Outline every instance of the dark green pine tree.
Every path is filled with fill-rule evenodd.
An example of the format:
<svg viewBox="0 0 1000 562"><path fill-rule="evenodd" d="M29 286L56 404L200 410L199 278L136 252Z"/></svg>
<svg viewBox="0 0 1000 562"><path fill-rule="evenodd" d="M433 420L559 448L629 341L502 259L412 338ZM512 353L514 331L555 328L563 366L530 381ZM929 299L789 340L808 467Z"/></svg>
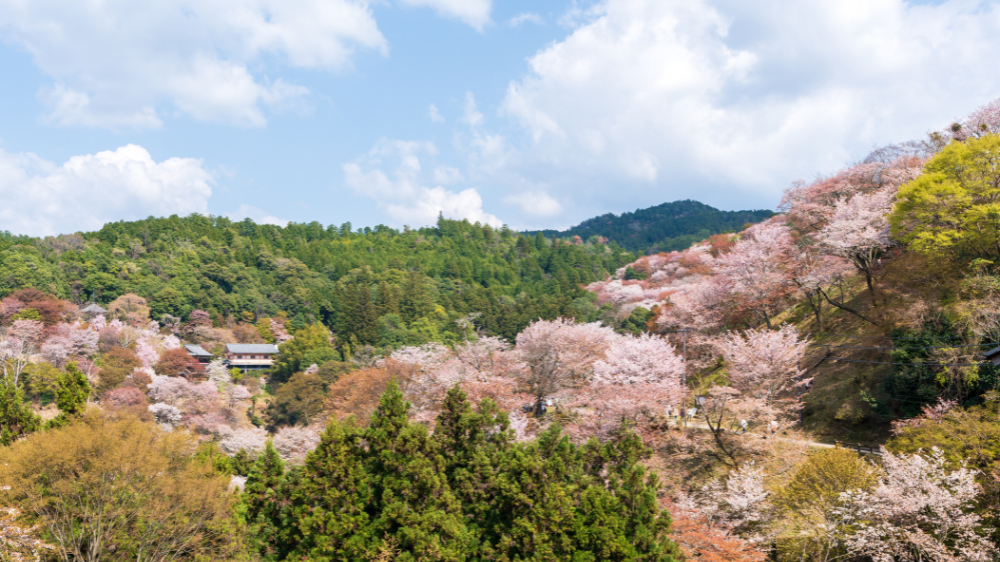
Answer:
<svg viewBox="0 0 1000 562"><path fill-rule="evenodd" d="M651 457L652 452L635 432L628 430L623 426L615 439L603 446L607 462L606 487L617 499L618 506L616 511L624 522L624 539L631 549L626 559L644 562L668 562L682 558L675 543L668 538L672 521L668 512L659 508L657 495L660 485L656 474L648 471L641 463Z"/></svg>
<svg viewBox="0 0 1000 562"><path fill-rule="evenodd" d="M357 291L353 285L349 285L344 288L339 297L339 307L337 320L336 333L339 342L348 342L354 331L353 323L357 315Z"/></svg>
<svg viewBox="0 0 1000 562"><path fill-rule="evenodd" d="M294 521L296 529L294 538L295 548L289 559L323 562L366 559L373 547L373 537L371 527L372 494L364 462L366 454L362 441L363 435L352 419L346 422L332 421L327 427L316 450L308 454L300 485L291 492L287 521Z"/></svg>
<svg viewBox="0 0 1000 562"><path fill-rule="evenodd" d="M408 324L420 318L428 315L431 311L434 304L427 293L423 283L424 277L418 272L411 272L407 278L400 303L400 312L404 321Z"/></svg>
<svg viewBox="0 0 1000 562"><path fill-rule="evenodd" d="M295 533L295 529L290 529L288 523L282 516L281 498L285 493L295 490L294 486L286 484L284 464L272 443L269 439L264 450L253 465L248 475L241 498L241 508L249 529L248 537L251 544L261 555L263 559L269 562L284 559L289 549L287 537Z"/></svg>
<svg viewBox="0 0 1000 562"><path fill-rule="evenodd" d="M25 403L23 389L14 384L12 376L0 380L0 445L6 446L11 444L18 439L40 429L42 424L40 417L35 414L30 405Z"/></svg>
<svg viewBox="0 0 1000 562"><path fill-rule="evenodd" d="M86 408L87 400L91 391L91 387L85 374L79 371L75 362L71 362L66 366L66 371L60 374L57 380L57 405L60 410L60 414L48 422L47 426L52 428L65 426L72 420L81 416Z"/></svg>
<svg viewBox="0 0 1000 562"><path fill-rule="evenodd" d="M395 559L400 562L423 561L457 561L465 559L469 538L462 517L461 506L448 486L443 470L444 461L436 452L425 426L410 424L407 417L409 406L396 382L392 381L385 392L365 434L369 448L368 471L373 477L373 492L376 517L373 521L373 536L394 540L402 553Z"/></svg>
<svg viewBox="0 0 1000 562"><path fill-rule="evenodd" d="M493 560L494 549L491 542L496 539L491 532L499 530L498 524L502 522L502 518L498 518L496 499L502 481L497 467L512 444L512 438L506 413L500 411L496 404L488 398L481 401L474 412L461 388L457 386L449 390L436 424L433 438L438 452L445 461L445 473L450 487L462 505L470 538L470 556Z"/></svg>
<svg viewBox="0 0 1000 562"><path fill-rule="evenodd" d="M389 314L399 314L399 296L397 287L384 281L378 285L378 305L377 309L379 317Z"/></svg>
<svg viewBox="0 0 1000 562"><path fill-rule="evenodd" d="M356 290L356 294L354 316L352 320L353 332L361 344L370 345L375 345L379 342L378 315L375 305L372 301L369 287L364 284L359 284Z"/></svg>

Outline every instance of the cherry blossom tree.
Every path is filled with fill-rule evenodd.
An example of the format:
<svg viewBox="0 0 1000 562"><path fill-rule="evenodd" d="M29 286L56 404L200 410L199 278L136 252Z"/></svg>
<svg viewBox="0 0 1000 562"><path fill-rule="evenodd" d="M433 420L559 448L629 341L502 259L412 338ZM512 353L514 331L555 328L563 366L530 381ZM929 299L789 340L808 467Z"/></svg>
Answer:
<svg viewBox="0 0 1000 562"><path fill-rule="evenodd" d="M770 328L773 315L777 312L782 299L790 294L793 288L790 263L796 250L789 227L772 222L755 225L746 230L730 252L719 257L715 267L718 274L730 278L732 285L732 290L740 299L744 307Z"/></svg>
<svg viewBox="0 0 1000 562"><path fill-rule="evenodd" d="M156 403L148 406L149 411L152 413L157 423L164 427L171 428L176 427L181 421L183 417L181 412L177 407L163 403Z"/></svg>
<svg viewBox="0 0 1000 562"><path fill-rule="evenodd" d="M285 461L297 464L304 462L306 455L318 445L324 428L316 424L310 426L285 426L280 428L273 438L274 447Z"/></svg>
<svg viewBox="0 0 1000 562"><path fill-rule="evenodd" d="M140 337L136 343L136 355L143 367L150 368L154 366L158 362L159 354L153 341L145 337Z"/></svg>
<svg viewBox="0 0 1000 562"><path fill-rule="evenodd" d="M272 336L273 336L278 344L289 340L293 338L286 329L284 323L276 319L272 318L269 323Z"/></svg>
<svg viewBox="0 0 1000 562"><path fill-rule="evenodd" d="M231 386L232 378L222 359L218 358L208 364L206 368L206 372L209 381L217 387L220 392L225 392Z"/></svg>
<svg viewBox="0 0 1000 562"><path fill-rule="evenodd" d="M818 328L822 330L823 322L822 316L824 299L830 300L829 294L826 290L832 283L843 278L853 271L850 264L845 259L824 254L814 245L803 245L792 255L792 280L796 285L812 311ZM835 305L842 306L842 302Z"/></svg>
<svg viewBox="0 0 1000 562"><path fill-rule="evenodd" d="M1000 134L1000 98L989 102L973 111L962 123L958 124L957 130L953 129L954 137L959 140L963 140L969 138L978 138L990 134Z"/></svg>
<svg viewBox="0 0 1000 562"><path fill-rule="evenodd" d="M146 396L140 389L134 386L123 386L111 390L105 393L101 399L103 404L112 409L123 409L138 406L144 406L148 404Z"/></svg>
<svg viewBox="0 0 1000 562"><path fill-rule="evenodd" d="M987 530L976 508L976 501L981 489L975 480L977 472L963 466L955 470L948 470L943 452L934 448L929 454L898 455L882 450L882 460L885 476L873 490L848 492L841 495L843 507L837 509L848 527L856 530L847 539L847 547L854 555L867 556L877 562L914 561L961 561L985 562L995 560L1000 553L984 536Z"/></svg>
<svg viewBox="0 0 1000 562"><path fill-rule="evenodd" d="M484 378L495 376L514 376L525 367L518 354L513 352L510 344L500 338L491 336L485 336L473 341L469 341L455 346L454 355L460 363Z"/></svg>
<svg viewBox="0 0 1000 562"><path fill-rule="evenodd" d="M643 334L637 337L623 337L613 340L602 358L593 363L593 382L599 384L619 385L642 384L657 384L667 386L679 386L681 377L684 371L684 363L674 347L664 338L648 334Z"/></svg>
<svg viewBox="0 0 1000 562"><path fill-rule="evenodd" d="M250 399L252 395L245 385L229 385L224 393L231 409L235 407L236 403L245 400Z"/></svg>
<svg viewBox="0 0 1000 562"><path fill-rule="evenodd" d="M895 189L886 189L875 192L860 194L837 202L828 223L818 235L824 248L832 255L848 259L865 277L869 291L874 303L875 293L873 280L876 267L882 254L894 244L890 236L890 227L887 217L893 206L895 199Z"/></svg>
<svg viewBox="0 0 1000 562"><path fill-rule="evenodd" d="M762 395L769 405L773 404L780 393L788 391L796 385L805 383L799 379L803 373L799 366L809 343L808 339L801 339L796 328L791 325L786 325L777 330L768 330L764 329L748 330L743 334L729 333L721 337L717 343L719 352L728 364L729 381L733 388L743 393Z"/></svg>
<svg viewBox="0 0 1000 562"><path fill-rule="evenodd" d="M539 320L526 327L516 338L516 349L528 368L523 371L520 381L536 401L535 410L537 416L542 413L543 400L571 382L580 382L589 377L595 362L603 357L606 350L618 336L612 330L597 323L577 324L572 320L561 318L553 321Z"/></svg>
<svg viewBox="0 0 1000 562"><path fill-rule="evenodd" d="M10 318L16 314L24 307L24 303L19 300L19 299L11 297L6 297L0 300L0 324L6 325L10 322Z"/></svg>
<svg viewBox="0 0 1000 562"><path fill-rule="evenodd" d="M7 331L7 336L16 338L23 342L25 346L33 349L37 347L42 340L44 325L41 321L25 319L20 319L13 322Z"/></svg>
<svg viewBox="0 0 1000 562"><path fill-rule="evenodd" d="M219 428L219 446L222 451L232 456L242 451L246 451L250 453L258 453L264 450L269 434L262 428L255 427L243 428L234 430L224 426Z"/></svg>
<svg viewBox="0 0 1000 562"><path fill-rule="evenodd" d="M45 361L59 367L63 367L73 350L72 342L66 336L56 335L47 339L41 346L40 352Z"/></svg>
<svg viewBox="0 0 1000 562"><path fill-rule="evenodd" d="M97 353L98 349L99 334L97 330L86 328L78 323L73 325L73 329L69 331L68 336L73 349L72 354L77 357L88 358Z"/></svg>

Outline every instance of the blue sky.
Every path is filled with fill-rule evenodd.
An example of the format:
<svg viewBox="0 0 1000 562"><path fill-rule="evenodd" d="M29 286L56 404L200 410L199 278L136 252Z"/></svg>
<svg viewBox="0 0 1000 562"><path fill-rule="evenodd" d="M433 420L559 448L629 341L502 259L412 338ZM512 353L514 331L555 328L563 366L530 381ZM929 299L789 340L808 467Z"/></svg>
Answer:
<svg viewBox="0 0 1000 562"><path fill-rule="evenodd" d="M0 0L0 198L0 229L38 235L95 229L107 221L196 212L280 223L284 221L422 226L444 215L521 228L565 227L597 214L624 211L690 197L725 209L774 208L790 182L836 171L879 145L919 137L1000 96L1000 12L995 3L960 0L915 3L898 0L785 1L693 0L515 1L493 0L162 0L153 4L86 0Z"/></svg>

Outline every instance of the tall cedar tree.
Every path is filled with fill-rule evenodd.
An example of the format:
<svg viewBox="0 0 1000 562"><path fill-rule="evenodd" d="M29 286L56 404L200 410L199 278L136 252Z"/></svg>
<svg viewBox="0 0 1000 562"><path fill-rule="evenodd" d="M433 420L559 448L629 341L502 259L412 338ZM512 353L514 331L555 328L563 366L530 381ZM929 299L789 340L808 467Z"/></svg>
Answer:
<svg viewBox="0 0 1000 562"><path fill-rule="evenodd" d="M607 445L592 441L578 448L554 426L533 443L515 443L505 414L486 399L474 410L457 387L448 392L432 438L424 426L408 422L408 407L396 382L391 382L384 394L368 428L360 430L353 420L330 422L317 449L310 453L302 470L292 470L279 485L270 471L272 496L262 493L263 470L257 467L249 479L245 496L246 513L264 538L259 550L266 560L367 560L384 548L399 548L398 560L540 560L675 562L679 555L669 536L670 516L657 508L658 481L638 463L651 453L634 433L624 429Z"/></svg>
<svg viewBox="0 0 1000 562"><path fill-rule="evenodd" d="M61 427L66 425L73 419L80 417L84 411L92 389L86 376L83 372L79 371L75 362L71 362L67 366L65 372L58 377L57 404L60 410L60 414L48 423L49 427Z"/></svg>
<svg viewBox="0 0 1000 562"><path fill-rule="evenodd" d="M30 405L25 402L23 389L13 383L13 378L0 379L0 445L7 446L24 436L38 430L41 426L41 418L35 414Z"/></svg>

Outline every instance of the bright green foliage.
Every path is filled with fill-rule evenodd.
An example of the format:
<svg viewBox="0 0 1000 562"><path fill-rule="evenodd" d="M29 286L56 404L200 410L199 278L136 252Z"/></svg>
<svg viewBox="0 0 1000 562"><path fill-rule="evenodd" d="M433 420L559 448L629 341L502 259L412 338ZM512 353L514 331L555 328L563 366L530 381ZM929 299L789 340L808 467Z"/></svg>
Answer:
<svg viewBox="0 0 1000 562"><path fill-rule="evenodd" d="M276 501L266 505L261 476L251 476L244 499L247 517L276 542L259 544L261 553L267 560L362 561L390 545L400 551L394 560L601 561L641 561L672 562L680 558L669 536L670 516L658 508L656 493L660 483L639 463L651 453L634 433L625 429L606 445L593 440L581 448L573 444L555 426L534 442L515 444L506 415L486 399L474 410L458 388L449 391L432 437L423 425L410 423L406 414L409 407L395 382L389 385L368 428L360 429L353 421L329 423L318 448L308 455L304 468L292 471L277 485L272 474L270 490L280 489L288 504L278 509Z"/></svg>
<svg viewBox="0 0 1000 562"><path fill-rule="evenodd" d="M279 345L279 353L271 370L273 383L281 383L289 380L294 373L302 371L315 361L309 363L305 361L307 354L318 355L314 352L321 352L325 351L328 355L321 359L321 363L334 358L335 351L330 342L330 332L322 324L315 324L294 332L294 338Z"/></svg>
<svg viewBox="0 0 1000 562"><path fill-rule="evenodd" d="M967 408L955 408L944 414L941 419L925 420L918 418L913 422L902 427L886 445L891 451L899 453L914 453L919 450L929 450L933 447L937 447L944 452L946 458L957 465L964 461L971 467L988 472L992 470L1000 459L1000 397L995 393L989 393L983 405Z"/></svg>
<svg viewBox="0 0 1000 562"><path fill-rule="evenodd" d="M67 364L66 371L58 378L58 388L56 394L56 401L61 413L49 422L49 427L61 427L67 424L71 420L82 415L85 410L88 398L92 389L86 376L83 372L79 371L75 362Z"/></svg>
<svg viewBox="0 0 1000 562"><path fill-rule="evenodd" d="M639 335L646 331L647 327L647 322L653 314L650 310L642 307L637 307L631 312L630 316L623 321L621 327L622 331L628 332L634 335Z"/></svg>
<svg viewBox="0 0 1000 562"><path fill-rule="evenodd" d="M925 173L900 188L896 206L890 217L893 235L908 244L915 250L929 254L946 253L963 260L975 258L1000 258L1000 136L986 135L981 138L951 143L925 165Z"/></svg>
<svg viewBox="0 0 1000 562"><path fill-rule="evenodd" d="M14 384L12 378L0 379L0 445L9 445L21 437L38 430L41 426L41 420L33 411L30 405L25 403L23 390Z"/></svg>

